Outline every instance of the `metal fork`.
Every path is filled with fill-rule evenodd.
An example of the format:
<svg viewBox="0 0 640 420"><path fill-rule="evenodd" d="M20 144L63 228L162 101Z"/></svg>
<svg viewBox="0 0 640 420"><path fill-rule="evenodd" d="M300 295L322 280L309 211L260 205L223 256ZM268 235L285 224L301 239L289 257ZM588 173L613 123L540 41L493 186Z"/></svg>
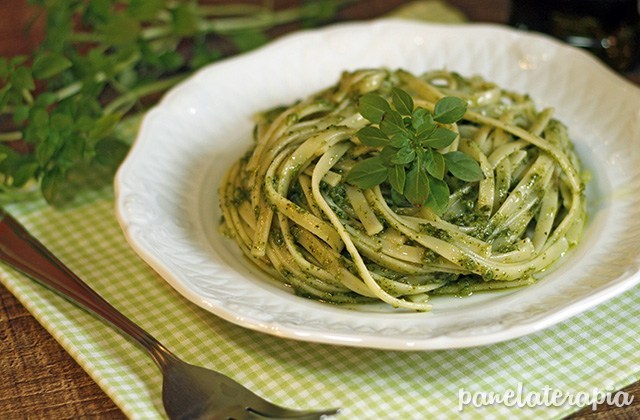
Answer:
<svg viewBox="0 0 640 420"><path fill-rule="evenodd" d="M0 260L22 272L44 286L54 291L103 320L145 348L163 373L163 404L166 412L170 419L238 419L271 418L318 419L326 415L336 414L338 410L303 411L284 408L271 403L255 394L235 381L218 372L184 362L172 353L147 332L123 315L70 270L8 213L0 208Z"/></svg>

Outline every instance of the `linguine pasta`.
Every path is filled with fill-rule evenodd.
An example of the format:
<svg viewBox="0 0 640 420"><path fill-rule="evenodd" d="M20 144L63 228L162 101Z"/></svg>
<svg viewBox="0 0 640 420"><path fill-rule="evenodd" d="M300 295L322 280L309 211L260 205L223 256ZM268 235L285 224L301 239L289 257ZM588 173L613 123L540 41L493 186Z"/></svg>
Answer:
<svg viewBox="0 0 640 420"><path fill-rule="evenodd" d="M586 219L583 176L565 126L553 117L552 109L537 110L529 96L509 92L479 77L466 78L450 71L433 71L417 76L403 70L367 69L344 73L337 84L287 107L276 108L258 115L252 148L228 170L220 186L223 231L235 240L244 254L264 272L288 285L299 295L337 304L383 301L394 307L425 311L431 308L429 297L438 294L469 294L477 291L517 287L533 283L535 275L544 271L580 239ZM439 152L462 151L479 163L483 175L481 181L465 182L450 176L443 177L450 191L448 206L437 211L427 206L411 204L394 193L388 182L364 190L346 181L347 174L357 162L380 153L380 148L364 145L355 133L371 123L358 112L358 99L370 91L389 98L392 87L399 87L410 94L416 106L432 111L438 99L451 95L465 100L468 106L462 119L448 127L458 134L454 142Z"/></svg>

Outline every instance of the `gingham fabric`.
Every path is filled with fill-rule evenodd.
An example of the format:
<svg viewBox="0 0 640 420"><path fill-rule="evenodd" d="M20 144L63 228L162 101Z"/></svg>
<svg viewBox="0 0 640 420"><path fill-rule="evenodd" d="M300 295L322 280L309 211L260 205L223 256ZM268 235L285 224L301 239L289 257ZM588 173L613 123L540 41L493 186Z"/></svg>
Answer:
<svg viewBox="0 0 640 420"><path fill-rule="evenodd" d="M503 402L477 408L472 403L460 409L463 398L491 392L505 396L508 391L541 394L546 389L566 395L593 394L594 389L613 392L640 379L640 355L638 351L640 287L635 288L587 312L549 329L507 342L469 349L412 352L384 351L299 342L248 330L222 320L189 302L175 291L130 249L115 218L112 194L108 191L86 197L82 204L66 210L55 210L41 202L9 206L8 210L74 271L115 306L187 361L219 370L270 400L290 407L307 408L343 407L339 418L349 419L500 418L559 418L577 410L589 401L558 406L552 401L534 401L529 408ZM131 419L163 418L161 398L161 375L151 360L144 352L101 322L6 266L0 264L0 279Z"/></svg>

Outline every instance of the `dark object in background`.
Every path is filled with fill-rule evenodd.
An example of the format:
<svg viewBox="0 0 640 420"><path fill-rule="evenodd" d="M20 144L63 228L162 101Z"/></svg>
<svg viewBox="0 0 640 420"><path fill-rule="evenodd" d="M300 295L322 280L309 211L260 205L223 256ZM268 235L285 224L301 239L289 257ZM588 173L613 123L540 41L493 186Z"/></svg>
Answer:
<svg viewBox="0 0 640 420"><path fill-rule="evenodd" d="M510 24L516 28L547 33L570 44L590 51L614 69L621 72L631 70L640 64L640 31L639 0L512 0Z"/></svg>

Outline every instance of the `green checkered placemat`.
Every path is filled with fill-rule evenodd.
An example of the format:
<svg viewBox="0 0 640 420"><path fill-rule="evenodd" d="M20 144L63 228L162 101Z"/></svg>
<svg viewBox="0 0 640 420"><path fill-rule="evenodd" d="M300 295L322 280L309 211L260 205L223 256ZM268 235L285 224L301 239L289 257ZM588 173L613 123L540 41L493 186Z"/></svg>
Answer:
<svg viewBox="0 0 640 420"><path fill-rule="evenodd" d="M67 210L55 210L40 202L9 205L7 209L64 262L107 300L187 361L219 370L275 403L298 408L343 407L339 419L503 418L558 418L566 415L609 393L611 403L624 403L625 394L615 394L617 390L640 379L640 355L638 351L640 287L552 328L510 341L477 348L424 352L403 352L353 348L300 342L271 336L239 327L220 319L189 302L175 291L134 253L128 245L115 218L112 191L86 195L81 204ZM163 418L160 372L145 353L101 322L13 270L0 263L0 280L77 361L131 419ZM439 1L422 1L398 12L399 16L438 21L459 21L465 18Z"/></svg>
<svg viewBox="0 0 640 420"><path fill-rule="evenodd" d="M610 393L640 379L640 355L638 351L640 286L622 295L550 329L507 342L477 348L424 352L404 352L363 349L300 342L274 337L242 328L222 320L191 303L177 293L130 249L115 218L112 194L107 191L87 197L83 204L64 210L55 210L40 202L9 206L8 210L73 270L115 306L186 360L222 371L272 401L291 407L310 408L343 407L340 418L350 419L459 417L464 418L548 418L561 417L589 403L595 389ZM0 279L95 380L130 418L162 418L161 393L161 375L145 353L94 318L9 268L0 264ZM488 405L491 394L508 399ZM623 395L617 395L617 403L624 403Z"/></svg>

